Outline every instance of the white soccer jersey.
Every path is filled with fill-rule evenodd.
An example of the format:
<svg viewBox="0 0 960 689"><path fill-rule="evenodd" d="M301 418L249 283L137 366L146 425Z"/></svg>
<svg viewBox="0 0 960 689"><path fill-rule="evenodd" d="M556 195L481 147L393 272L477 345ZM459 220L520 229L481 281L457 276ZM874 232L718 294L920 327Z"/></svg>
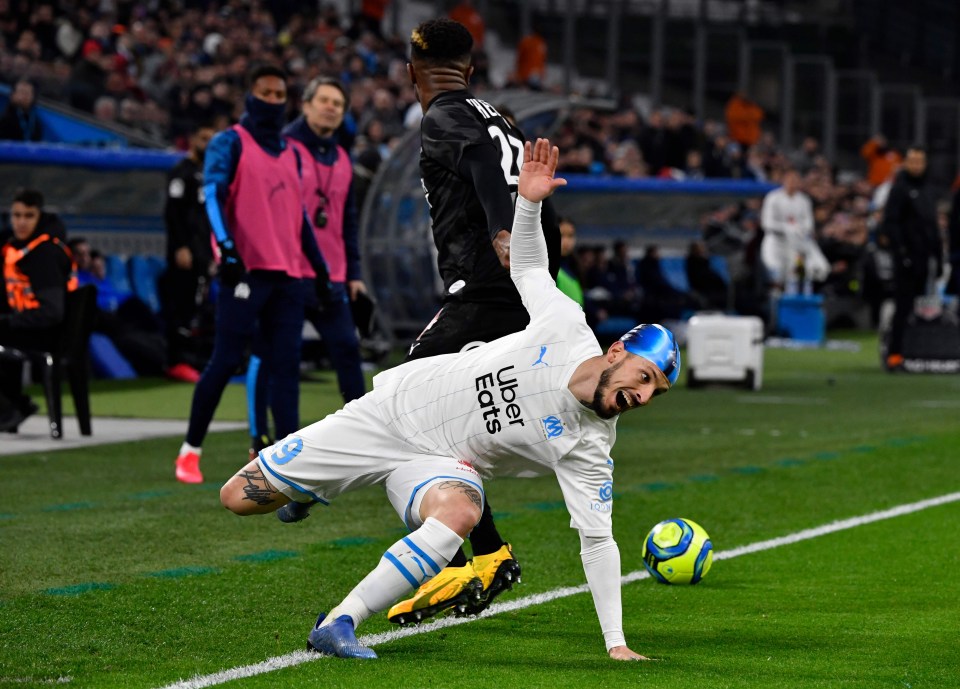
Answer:
<svg viewBox="0 0 960 689"><path fill-rule="evenodd" d="M607 648L625 645L622 625L619 552L612 536L612 461L609 454L615 439L616 419L604 420L577 400L567 386L579 364L603 353L579 306L559 291L548 272L546 245L540 227L539 206L519 198L511 243L511 276L532 319L525 330L465 352L412 361L376 375L372 392L260 453L258 462L276 487L295 500L305 493L321 503L351 489L383 483L393 506L409 524L416 524L416 501L421 488L438 479L452 478L479 486L478 476L527 476L555 472L574 528L580 530L581 556Z"/></svg>
<svg viewBox="0 0 960 689"><path fill-rule="evenodd" d="M578 304L561 293L545 269L527 271L517 285L532 320L526 329L463 353L412 361L375 376L373 394L385 423L396 436L425 454L450 456L472 463L482 476L532 476L553 471L557 475L574 527L593 537L611 533L612 461L609 453L615 439L615 419L604 420L580 403L566 386L580 362L603 353Z"/></svg>

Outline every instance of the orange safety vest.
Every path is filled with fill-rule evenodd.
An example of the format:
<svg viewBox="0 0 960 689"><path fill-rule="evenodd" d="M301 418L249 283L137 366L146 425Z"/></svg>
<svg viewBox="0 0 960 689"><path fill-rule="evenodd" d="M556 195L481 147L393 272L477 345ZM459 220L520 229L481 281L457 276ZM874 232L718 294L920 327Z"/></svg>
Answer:
<svg viewBox="0 0 960 689"><path fill-rule="evenodd" d="M78 284L76 273L76 265L68 248L56 238L52 238L47 234L42 234L31 241L21 249L15 249L9 245L3 246L3 269L7 301L12 310L19 312L39 308L40 304L35 295L29 279L18 267L18 262L38 246L46 241L51 241L60 247L71 260L71 272L66 284L67 291L77 290Z"/></svg>

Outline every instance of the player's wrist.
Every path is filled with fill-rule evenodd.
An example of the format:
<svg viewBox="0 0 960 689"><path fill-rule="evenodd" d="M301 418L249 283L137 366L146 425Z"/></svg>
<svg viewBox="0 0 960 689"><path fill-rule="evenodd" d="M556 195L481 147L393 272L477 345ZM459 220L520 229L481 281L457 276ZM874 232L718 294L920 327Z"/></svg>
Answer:
<svg viewBox="0 0 960 689"><path fill-rule="evenodd" d="M519 194L518 193L517 202L517 210L520 210L530 212L538 212L541 205L541 201L532 201Z"/></svg>

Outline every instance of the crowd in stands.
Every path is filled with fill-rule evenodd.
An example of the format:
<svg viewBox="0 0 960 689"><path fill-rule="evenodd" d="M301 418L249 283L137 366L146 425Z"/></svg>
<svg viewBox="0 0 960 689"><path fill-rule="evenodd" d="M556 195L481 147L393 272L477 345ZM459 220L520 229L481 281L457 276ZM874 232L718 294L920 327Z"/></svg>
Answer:
<svg viewBox="0 0 960 689"><path fill-rule="evenodd" d="M364 2L357 15L349 18L330 5L317 9L296 8L290 3L262 3L233 0L221 3L161 3L48 0L39 2L0 0L0 77L13 85L15 97L0 122L0 131L13 131L9 138L36 139L27 111L32 89L103 119L131 126L185 150L196 125L210 122L217 131L236 121L243 104L244 77L254 62L280 64L289 75L294 96L316 75L335 75L350 89L350 104L341 138L352 154L360 187L404 133L419 122L420 110L406 72L406 37L385 36L381 28L385 3ZM840 295L858 295L876 304L885 294L872 238L887 187L901 160L880 134L864 144L862 179L842 182L815 137L806 137L795 150L785 150L764 125L764 110L745 93L737 92L728 101L723 120L698 121L688 109L669 107L643 111L627 96L610 112L587 107L574 109L552 136L561 150L561 172L692 180L730 178L780 184L790 168L801 173L800 190L813 201L816 241L830 265L829 277L818 289ZM587 310L600 317L612 310L650 318L649 304L670 316L707 304L717 307L721 302L716 285L707 295L668 292L650 271L636 275L621 254L637 257L642 247L620 244L606 265L603 251L581 247L577 255L585 295L598 286L612 294L611 300ZM734 297L722 302L742 312L764 313L765 278L759 260L763 231L760 197L718 208L702 221L705 244L690 249L692 257L707 252L727 255ZM544 89L546 44L536 30L519 42L513 84ZM470 0L464 0L450 11L469 28L479 46L471 88L481 95L490 85L483 48L485 25ZM300 105L295 96L288 105L291 119Z"/></svg>
<svg viewBox="0 0 960 689"><path fill-rule="evenodd" d="M103 121L127 125L185 149L188 132L199 122L213 122L218 130L238 118L243 98L243 80L252 64L263 62L279 65L290 75L291 91L296 94L316 75L336 76L352 90L348 129L385 153L390 143L405 131L405 122L418 108L405 71L406 40L383 37L376 22L365 16L343 17L332 7L287 12L288 3L252 3L235 0L222 3L103 3L98 0L31 2L0 0L0 76L9 83L28 77L43 96L58 99ZM290 102L290 115L297 111L298 102ZM483 70L477 76L482 89Z"/></svg>
<svg viewBox="0 0 960 689"><path fill-rule="evenodd" d="M743 93L734 94L729 100L724 121L708 120L698 125L690 113L673 107L654 110L644 118L629 102L608 113L589 108L576 109L562 125L556 138L561 149L560 168L566 172L613 175L624 178L654 177L683 180L738 179L782 185L787 172L796 171L800 175L799 191L812 202L814 239L830 269L815 289L837 297L855 296L869 302L875 323L881 301L888 296L890 288L875 230L881 218L885 199L902 158L879 133L864 144L862 176L840 174L822 152L817 138L808 136L793 150L779 146L773 134L761 126L764 112ZM705 243L690 251L717 253L726 257L733 286L730 303L714 288L706 299L690 290L680 295L664 281L648 277L646 285L637 274L633 279L643 297L636 299L636 287L611 279L607 264L615 266L615 258L606 259L606 247L582 247L578 250L588 311L602 318L613 308L613 314L676 317L706 303L715 308L722 302L739 312L769 317L767 269L762 264L760 247L765 233L761 213L763 195L718 207L702 220ZM590 309L590 294L612 295L601 300L600 305ZM940 220L945 228L947 208L942 207ZM631 252L638 257L642 247L634 246ZM645 305L658 304L652 313Z"/></svg>

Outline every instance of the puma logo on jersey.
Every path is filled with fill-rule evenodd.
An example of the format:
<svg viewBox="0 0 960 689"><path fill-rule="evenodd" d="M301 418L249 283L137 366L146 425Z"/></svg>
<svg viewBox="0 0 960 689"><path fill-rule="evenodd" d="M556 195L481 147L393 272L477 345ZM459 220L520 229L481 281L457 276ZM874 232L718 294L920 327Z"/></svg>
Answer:
<svg viewBox="0 0 960 689"><path fill-rule="evenodd" d="M549 366L549 364L543 360L543 358L547 351L548 347L544 345L540 347L540 353L538 358L530 367L535 367L541 364L545 366Z"/></svg>

